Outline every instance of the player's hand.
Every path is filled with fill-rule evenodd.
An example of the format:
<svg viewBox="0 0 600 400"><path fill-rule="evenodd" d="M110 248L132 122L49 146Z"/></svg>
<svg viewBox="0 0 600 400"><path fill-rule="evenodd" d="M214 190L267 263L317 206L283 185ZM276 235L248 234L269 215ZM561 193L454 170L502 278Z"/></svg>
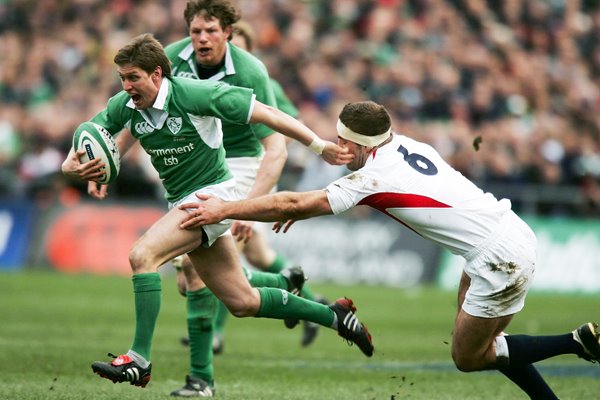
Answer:
<svg viewBox="0 0 600 400"><path fill-rule="evenodd" d="M104 184L102 184L92 181L88 181L88 184L87 193L92 197L99 200L103 200L108 194L108 185Z"/></svg>
<svg viewBox="0 0 600 400"><path fill-rule="evenodd" d="M283 233L287 233L287 232L290 228L296 221L291 219L285 222L279 221L274 223L272 229L274 232L279 233L283 228Z"/></svg>
<svg viewBox="0 0 600 400"><path fill-rule="evenodd" d="M189 212L180 225L180 229L196 229L203 225L207 225L217 223L228 217L225 215L224 208L225 202L219 198L208 194L197 193L196 195L201 202L186 203L179 206L179 210L185 210Z"/></svg>
<svg viewBox="0 0 600 400"><path fill-rule="evenodd" d="M242 242L246 244L252 236L253 232L253 228L254 222L252 221L235 221L232 225L231 232L234 237L238 241Z"/></svg>
<svg viewBox="0 0 600 400"><path fill-rule="evenodd" d="M71 151L63 163L61 167L63 174L69 177L85 181L94 181L100 179L104 176L104 172L101 170L106 164L99 158L94 159L84 163L80 162L80 157L85 154L85 150L81 149L76 152Z"/></svg>
<svg viewBox="0 0 600 400"><path fill-rule="evenodd" d="M354 155L349 153L349 151L347 148L339 146L332 142L327 141L321 155L324 160L328 163L332 165L343 165L347 164L354 159Z"/></svg>

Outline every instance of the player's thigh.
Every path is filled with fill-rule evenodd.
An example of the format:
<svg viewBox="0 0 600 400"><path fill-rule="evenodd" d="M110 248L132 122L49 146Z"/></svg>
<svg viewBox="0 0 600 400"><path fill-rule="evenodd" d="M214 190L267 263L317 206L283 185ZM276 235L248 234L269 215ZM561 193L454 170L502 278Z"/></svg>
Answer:
<svg viewBox="0 0 600 400"><path fill-rule="evenodd" d="M194 291L199 290L206 286L202 280L200 276L196 270L190 258L186 253L183 256L181 275L183 278L184 283L184 287L189 291ZM180 286L181 277L178 276L178 286Z"/></svg>
<svg viewBox="0 0 600 400"><path fill-rule="evenodd" d="M269 245L266 240L264 233L262 229L255 229L252 236L246 244L243 250L246 258L251 265L259 269L264 270L268 268L273 262L276 256L275 252Z"/></svg>
<svg viewBox="0 0 600 400"><path fill-rule="evenodd" d="M151 226L136 242L133 247L131 256L132 261L151 265L156 268L178 255L189 252L200 245L202 241L202 229L189 230L181 229L179 226L187 215L186 211L173 208Z"/></svg>
<svg viewBox="0 0 600 400"><path fill-rule="evenodd" d="M253 315L257 312L260 305L260 297L257 291L251 287L242 269L238 253L231 235L224 235L218 238L209 248L200 247L189 253L190 258L202 280L210 289L228 308L235 316L244 316Z"/></svg>
<svg viewBox="0 0 600 400"><path fill-rule="evenodd" d="M452 340L452 356L458 368L464 371L473 371L491 368L495 365L495 338L503 332L512 319L512 315L493 318L488 318L478 317L470 315L461 309L458 313L455 323Z"/></svg>
<svg viewBox="0 0 600 400"><path fill-rule="evenodd" d="M470 286L471 282L471 278L463 271L461 275L458 292L458 305L459 309L461 308L464 302L465 297L466 293Z"/></svg>
<svg viewBox="0 0 600 400"><path fill-rule="evenodd" d="M247 244L242 240L238 240L234 237L235 246L238 253L238 254L242 254L245 252L245 248Z"/></svg>

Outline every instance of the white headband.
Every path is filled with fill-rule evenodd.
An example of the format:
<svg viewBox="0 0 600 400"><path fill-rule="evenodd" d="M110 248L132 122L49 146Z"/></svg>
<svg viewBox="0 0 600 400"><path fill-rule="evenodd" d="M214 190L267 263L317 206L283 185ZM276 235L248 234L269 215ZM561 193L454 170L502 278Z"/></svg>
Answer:
<svg viewBox="0 0 600 400"><path fill-rule="evenodd" d="M385 132L379 135L373 136L368 136L357 133L353 131L347 127L338 119L336 127L337 129L338 135L344 139L351 141L360 145L370 147L374 147L378 146L390 137L391 127Z"/></svg>

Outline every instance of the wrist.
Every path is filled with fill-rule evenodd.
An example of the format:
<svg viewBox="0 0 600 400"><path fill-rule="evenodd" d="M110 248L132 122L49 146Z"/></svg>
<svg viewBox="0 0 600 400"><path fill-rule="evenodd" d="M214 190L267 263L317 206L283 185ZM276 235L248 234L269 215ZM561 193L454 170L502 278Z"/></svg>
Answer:
<svg viewBox="0 0 600 400"><path fill-rule="evenodd" d="M322 154L325 147L325 141L318 137L315 137L308 147L311 151L318 155Z"/></svg>

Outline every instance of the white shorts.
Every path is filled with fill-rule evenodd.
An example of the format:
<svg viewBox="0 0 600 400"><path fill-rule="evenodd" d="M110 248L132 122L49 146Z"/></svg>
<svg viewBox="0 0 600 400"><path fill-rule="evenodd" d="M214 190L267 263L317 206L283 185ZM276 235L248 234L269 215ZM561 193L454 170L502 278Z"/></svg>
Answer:
<svg viewBox="0 0 600 400"><path fill-rule="evenodd" d="M246 198L249 194L256 180L256 176L261 163L262 157L233 157L231 158L226 158L226 162L229 169L236 181L236 188L242 197Z"/></svg>
<svg viewBox="0 0 600 400"><path fill-rule="evenodd" d="M534 278L536 257L537 241L535 235L528 225L513 212L509 211L503 216L497 232L485 243L468 253L464 256L467 261L463 271L472 279L466 294L462 309L472 316L487 318L501 317L513 314L521 310L524 306L525 298Z"/></svg>
<svg viewBox="0 0 600 400"><path fill-rule="evenodd" d="M200 200L196 197L196 193L201 193L213 195L227 201L239 200L242 199L236 189L236 183L235 179L231 179L217 184L204 187L173 203L169 203L169 209L171 209L185 203L200 202ZM202 244L203 247L210 247L218 237L228 234L230 234L229 229L233 220L227 219L215 224L207 225L202 226L202 230L205 232L207 241ZM192 212L193 208L187 211Z"/></svg>
<svg viewBox="0 0 600 400"><path fill-rule="evenodd" d="M256 180L256 176L262 160L262 156L260 157L238 157L226 158L227 165L236 181L236 188L242 198L247 198ZM271 225L271 223L264 223L258 222L253 225L253 231L265 231L267 225ZM274 187L271 193L276 190Z"/></svg>

